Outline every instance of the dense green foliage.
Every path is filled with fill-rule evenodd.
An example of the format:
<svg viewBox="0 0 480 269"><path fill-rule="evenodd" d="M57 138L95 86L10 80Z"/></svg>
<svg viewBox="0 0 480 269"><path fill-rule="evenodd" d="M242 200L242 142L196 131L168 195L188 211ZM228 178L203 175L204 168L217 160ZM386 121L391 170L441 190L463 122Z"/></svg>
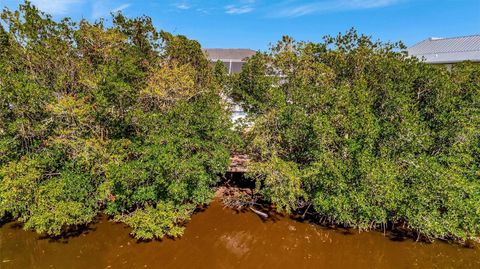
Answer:
<svg viewBox="0 0 480 269"><path fill-rule="evenodd" d="M207 203L213 197L212 188L227 168L233 141L240 142L233 132L223 99L226 89L234 100L242 102L254 121L247 135L248 152L254 160L250 167L250 176L256 179L258 190L280 210L288 212L312 209L322 221L362 229L402 225L425 237L466 240L480 235L480 65L465 63L456 65L449 70L441 66L426 65L405 55L402 44L384 44L359 35L353 30L336 37L326 37L323 43L296 42L287 36L267 53L258 53L247 62L240 74L228 78L224 65L218 62L212 69L197 41L155 30L149 17L127 19L119 13L113 16L112 25L107 27L103 21L75 23L68 19L57 22L27 2L16 11L2 10L0 27L0 220L11 218L24 222L26 228L53 235L60 235L65 229L89 223L101 212L131 226L135 237L145 239L167 236L177 236L197 205Z"/></svg>
<svg viewBox="0 0 480 269"><path fill-rule="evenodd" d="M75 23L68 19L57 22L27 2L16 11L5 9L1 12L0 37L0 218L13 218L24 222L26 228L57 236L67 228L91 222L99 212L103 212L133 227L133 234L138 238L148 239L165 235L176 236L182 233L181 224L187 220L198 204L207 203L213 196L212 187L228 167L230 142L233 137L229 117L221 102L221 89L198 42L164 32L157 32L148 16L129 20L119 13L113 16L112 25L107 27L103 21L92 23L85 21Z"/></svg>
<svg viewBox="0 0 480 269"><path fill-rule="evenodd" d="M255 161L250 165L250 176L256 178L259 190L280 209L288 211L308 208L313 209L320 219L330 223L363 229L396 225L404 225L419 234L428 238L465 239L480 235L480 66L467 63L455 65L450 72L446 67L427 65L407 56L402 45L376 42L351 30L344 35L328 37L321 43L296 42L287 36L267 53L259 53L250 59L234 84L233 96L244 103L254 119L254 125L249 134L249 149Z"/></svg>

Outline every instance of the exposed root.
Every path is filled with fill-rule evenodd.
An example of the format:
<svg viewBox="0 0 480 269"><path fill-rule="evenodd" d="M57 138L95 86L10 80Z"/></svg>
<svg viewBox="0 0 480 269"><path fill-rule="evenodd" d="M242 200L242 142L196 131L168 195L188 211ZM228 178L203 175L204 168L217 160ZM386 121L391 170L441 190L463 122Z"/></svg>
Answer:
<svg viewBox="0 0 480 269"><path fill-rule="evenodd" d="M239 210L245 207L250 207L256 204L259 198L258 195L254 194L253 190L248 188L228 187L219 187L216 192L216 197L222 200L225 207L237 209Z"/></svg>

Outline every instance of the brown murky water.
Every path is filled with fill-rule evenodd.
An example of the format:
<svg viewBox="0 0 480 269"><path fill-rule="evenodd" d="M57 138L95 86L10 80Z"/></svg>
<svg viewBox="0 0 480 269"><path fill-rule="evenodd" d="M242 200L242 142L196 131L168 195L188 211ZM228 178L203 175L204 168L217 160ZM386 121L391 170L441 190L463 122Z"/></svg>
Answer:
<svg viewBox="0 0 480 269"><path fill-rule="evenodd" d="M203 212L194 215L181 239L138 243L129 236L129 228L103 219L92 225L90 230L76 236L60 240L42 239L34 233L25 231L13 224L7 224L0 228L0 268L146 268L480 268L480 248L470 249L438 242L431 244L416 243L409 239L395 241L376 232L363 233L349 232L328 229L312 224L297 222L288 218L264 221L252 212L239 213L229 209L224 209L219 203L215 202Z"/></svg>

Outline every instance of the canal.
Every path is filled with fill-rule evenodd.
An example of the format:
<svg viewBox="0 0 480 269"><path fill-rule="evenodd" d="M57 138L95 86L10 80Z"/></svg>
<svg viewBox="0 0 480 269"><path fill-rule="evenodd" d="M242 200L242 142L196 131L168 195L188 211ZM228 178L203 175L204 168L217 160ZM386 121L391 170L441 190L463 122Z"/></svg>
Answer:
<svg viewBox="0 0 480 269"><path fill-rule="evenodd" d="M417 243L410 239L377 232L360 233L350 230L329 229L314 224L298 222L287 217L277 216L263 220L250 211L240 212L230 209L226 209L218 202L213 202L208 208L195 214L187 225L184 236L179 239L165 239L161 241L145 242L138 242L129 236L130 229L122 224L115 224L101 217L81 233L59 239L43 238L33 232L24 231L19 224L9 223L0 227L0 268L145 268L480 268L480 252L478 247L468 248L437 241L431 244Z"/></svg>

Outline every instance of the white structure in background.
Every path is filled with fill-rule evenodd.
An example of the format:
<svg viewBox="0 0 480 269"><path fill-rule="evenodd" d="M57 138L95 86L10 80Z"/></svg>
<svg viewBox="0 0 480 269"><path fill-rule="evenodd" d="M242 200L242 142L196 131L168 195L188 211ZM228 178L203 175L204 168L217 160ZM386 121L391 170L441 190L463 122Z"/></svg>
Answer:
<svg viewBox="0 0 480 269"><path fill-rule="evenodd" d="M244 119L247 115L245 111L244 110L241 105L237 104L232 104L232 112L231 119L234 123L238 121L239 120Z"/></svg>
<svg viewBox="0 0 480 269"><path fill-rule="evenodd" d="M256 51L248 49L231 49L213 48L205 49L205 52L209 60L214 63L218 61L222 61L227 69L229 74L239 73L241 71L242 67L246 60L248 58L256 54Z"/></svg>
<svg viewBox="0 0 480 269"><path fill-rule="evenodd" d="M407 49L408 54L418 58L429 64L442 64L449 65L465 61L468 61L480 63L480 35L472 35L470 36L448 38L430 38L420 42Z"/></svg>
<svg viewBox="0 0 480 269"><path fill-rule="evenodd" d="M229 49L215 48L205 49L206 57L213 63L219 61L223 62L228 71L228 75L234 74L240 72L246 60L250 57L256 54L256 51L248 49ZM234 123L246 117L246 114L241 105L235 103L231 100L225 100L229 105L232 112L231 119Z"/></svg>

